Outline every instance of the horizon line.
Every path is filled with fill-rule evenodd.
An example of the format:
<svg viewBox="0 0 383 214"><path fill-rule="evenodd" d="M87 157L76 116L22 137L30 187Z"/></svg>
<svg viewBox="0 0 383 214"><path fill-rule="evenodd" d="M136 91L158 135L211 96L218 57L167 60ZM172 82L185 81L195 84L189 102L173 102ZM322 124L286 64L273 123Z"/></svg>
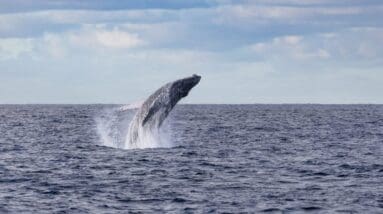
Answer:
<svg viewBox="0 0 383 214"><path fill-rule="evenodd" d="M279 103L180 103L176 105L383 105L383 103L361 103L363 102L357 103L309 103L311 102L303 103L298 102L296 103L283 102ZM129 105L129 103L122 104L120 103L0 103L0 105Z"/></svg>

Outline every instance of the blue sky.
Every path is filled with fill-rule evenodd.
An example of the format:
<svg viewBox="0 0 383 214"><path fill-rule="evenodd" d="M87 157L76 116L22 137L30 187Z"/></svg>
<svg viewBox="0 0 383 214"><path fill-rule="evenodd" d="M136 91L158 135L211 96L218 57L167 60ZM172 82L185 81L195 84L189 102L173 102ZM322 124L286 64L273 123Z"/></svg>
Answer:
<svg viewBox="0 0 383 214"><path fill-rule="evenodd" d="M176 0L139 0L135 1L107 0L0 0L0 103L129 103L142 100L164 83L196 73L202 75L202 80L183 103L383 103L383 2L379 0L201 0L180 1Z"/></svg>

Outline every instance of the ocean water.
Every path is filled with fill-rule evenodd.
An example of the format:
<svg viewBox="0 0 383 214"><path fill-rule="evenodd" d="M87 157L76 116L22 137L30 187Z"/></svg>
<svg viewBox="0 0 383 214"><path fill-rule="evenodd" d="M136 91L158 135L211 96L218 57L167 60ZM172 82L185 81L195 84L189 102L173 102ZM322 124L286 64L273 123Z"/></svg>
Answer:
<svg viewBox="0 0 383 214"><path fill-rule="evenodd" d="M164 148L132 149L121 149L127 123L133 112L115 113L118 106L108 105L0 105L0 213L238 213L383 213L383 105L177 105L166 122L166 127L168 146Z"/></svg>

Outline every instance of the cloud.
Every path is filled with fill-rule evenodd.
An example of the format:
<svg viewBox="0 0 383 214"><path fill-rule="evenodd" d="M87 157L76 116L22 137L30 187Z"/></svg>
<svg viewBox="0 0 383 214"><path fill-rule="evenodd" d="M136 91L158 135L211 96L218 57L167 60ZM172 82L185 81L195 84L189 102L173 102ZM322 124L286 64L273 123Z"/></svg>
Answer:
<svg viewBox="0 0 383 214"><path fill-rule="evenodd" d="M331 0L307 0L303 1L299 0L271 0L273 1L267 0L213 0L213 2L215 2L220 5L224 4L229 5L265 5L274 6L274 5L281 6L331 6L354 5L363 5L361 6L370 5L381 5L381 1L379 0L339 0L335 1Z"/></svg>
<svg viewBox="0 0 383 214"><path fill-rule="evenodd" d="M39 36L46 32L63 32L79 28L85 25L107 24L116 26L117 25L127 23L143 24L150 23L158 23L176 20L178 16L177 11L154 9L148 9L146 10L128 10L106 11L80 10L50 10L36 11L21 13L14 13L0 14L0 37L22 37Z"/></svg>
<svg viewBox="0 0 383 214"><path fill-rule="evenodd" d="M257 43L250 46L250 49L259 55L265 58L276 60L282 60L291 59L298 60L321 59L326 59L330 57L330 53L322 48L313 46L313 45L306 42L304 37L300 36L292 35L286 36L273 38L270 42L262 43Z"/></svg>
<svg viewBox="0 0 383 214"><path fill-rule="evenodd" d="M0 37L0 60L3 59L15 59L19 57L20 55L29 53L33 51L33 39L27 39L9 38L1 39Z"/></svg>
<svg viewBox="0 0 383 214"><path fill-rule="evenodd" d="M283 5L281 1L269 2L260 0L258 5L251 1L229 1L223 4L217 3L220 1L213 1L208 3L210 7L189 7L176 10L167 8L154 9L150 7L142 9L92 10L80 7L80 9L50 10L0 14L0 37L39 37L47 33L64 34L69 31L81 30L84 25L94 25L103 26L108 29L117 29L121 31L127 31L132 37L137 36L153 47L160 48L197 48L213 50L229 49L267 40L274 37L289 35L300 35L329 32L354 27L383 27L380 17L383 12L383 5L367 5L339 3L334 5L330 4L318 5L320 1L312 1L313 5L298 5L300 3Z"/></svg>
<svg viewBox="0 0 383 214"><path fill-rule="evenodd" d="M33 38L6 38L0 39L0 60L14 59L17 58L23 54L27 54L33 57L39 57L48 56L56 58L65 56L71 52L82 51L86 51L89 53L93 51L111 50L121 50L134 48L142 46L146 44L146 42L140 38L137 34L118 29L119 28L108 29L102 26L94 25L85 25L79 30L68 31L63 33L44 33L44 36Z"/></svg>
<svg viewBox="0 0 383 214"><path fill-rule="evenodd" d="M135 47L139 45L143 44L143 40L139 39L137 35L119 31L119 30L116 29L112 31L103 31L97 32L95 33L96 41L105 47L112 48L128 48Z"/></svg>
<svg viewBox="0 0 383 214"><path fill-rule="evenodd" d="M172 0L160 0L162 1L155 0L135 1L107 0L109 1L99 0L33 0L35 1L13 0L11 1L1 0L0 12L23 12L41 10L68 9L75 9L98 10L106 10L149 9L173 9L194 8L209 7L215 4L215 1L205 0L190 0L186 1Z"/></svg>
<svg viewBox="0 0 383 214"><path fill-rule="evenodd" d="M263 59L274 60L284 60L289 59L305 61L308 60L324 60L331 59L337 61L341 60L344 63L353 62L355 59L361 62L373 60L378 60L383 54L383 45L380 41L383 35L383 28L351 28L336 32L322 33L304 36L290 35L280 37L276 37L268 41L253 44L249 46L249 49Z"/></svg>
<svg viewBox="0 0 383 214"><path fill-rule="evenodd" d="M88 29L88 26L85 30L78 32L68 33L70 34L66 35L69 39L71 43L81 46L86 46L91 48L94 47L100 47L112 49L123 49L137 47L146 43L136 34L123 31L116 28L109 30L97 27L94 29Z"/></svg>
<svg viewBox="0 0 383 214"><path fill-rule="evenodd" d="M335 7L326 6L318 7L304 7L292 5L288 6L272 5L260 5L226 5L217 8L217 13L220 17L216 20L223 23L228 21L232 22L241 21L247 21L255 23L260 22L263 20L273 20L287 23L292 21L297 22L308 22L303 18L308 18L312 21L325 20L329 18L329 16L368 16L372 14L377 14L383 11L383 5L373 6L348 6L344 5Z"/></svg>

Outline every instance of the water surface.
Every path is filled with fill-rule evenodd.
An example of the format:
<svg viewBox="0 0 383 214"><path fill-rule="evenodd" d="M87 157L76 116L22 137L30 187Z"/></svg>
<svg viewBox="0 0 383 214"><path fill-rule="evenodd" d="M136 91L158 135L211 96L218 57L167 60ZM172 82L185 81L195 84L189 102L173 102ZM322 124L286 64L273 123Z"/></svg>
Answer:
<svg viewBox="0 0 383 214"><path fill-rule="evenodd" d="M383 213L383 105L177 105L168 120L173 147L135 150L125 150L103 146L98 132L96 119L106 111L117 107L109 105L0 105L0 213L126 213L127 211L149 213L169 212L182 213L234 212L254 212L279 213L283 212L346 213Z"/></svg>

